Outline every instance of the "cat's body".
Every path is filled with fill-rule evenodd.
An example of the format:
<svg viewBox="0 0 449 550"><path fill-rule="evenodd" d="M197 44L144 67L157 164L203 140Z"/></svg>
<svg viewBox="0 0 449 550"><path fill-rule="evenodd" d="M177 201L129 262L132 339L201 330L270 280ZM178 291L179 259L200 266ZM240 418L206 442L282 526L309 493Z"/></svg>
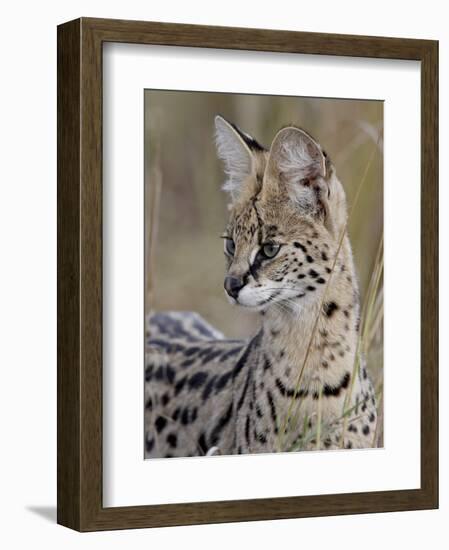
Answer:
<svg viewBox="0 0 449 550"><path fill-rule="evenodd" d="M377 415L374 391L361 357L356 361L359 324L359 301L356 277L349 240L345 232L346 210L344 191L329 160L315 141L303 131L293 127L284 128L276 136L269 151L232 125L218 117L216 121L218 151L224 162L229 179L226 186L233 198L229 223L224 236L228 266L225 288L232 302L259 311L262 321L260 330L249 342L229 341L194 313L172 313L152 315L149 319L146 361L146 404L145 419L146 457L191 456L217 452L224 454L305 450L320 448L358 448L375 446Z"/></svg>

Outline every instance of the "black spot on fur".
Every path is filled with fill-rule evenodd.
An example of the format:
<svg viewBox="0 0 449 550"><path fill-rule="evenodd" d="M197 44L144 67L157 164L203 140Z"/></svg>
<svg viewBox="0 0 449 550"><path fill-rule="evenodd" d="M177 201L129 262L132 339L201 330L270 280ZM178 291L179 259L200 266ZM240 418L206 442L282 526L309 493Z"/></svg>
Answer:
<svg viewBox="0 0 449 550"><path fill-rule="evenodd" d="M237 404L237 410L238 412L241 408L244 402L245 397L247 392L250 379L250 373L248 373L246 377L246 379L244 387L241 395Z"/></svg>
<svg viewBox="0 0 449 550"><path fill-rule="evenodd" d="M333 301L332 301L324 304L323 308L325 313L328 316L326 317L331 317L339 308L339 306Z"/></svg>
<svg viewBox="0 0 449 550"><path fill-rule="evenodd" d="M199 388L204 385L206 381L208 376L206 372L202 372L200 371L191 376L188 382L188 384L191 389L195 389Z"/></svg>
<svg viewBox="0 0 449 550"><path fill-rule="evenodd" d="M222 350L220 349L213 349L208 352L210 353L205 354L202 359L202 364L208 363L209 362L213 360L222 354Z"/></svg>
<svg viewBox="0 0 449 550"><path fill-rule="evenodd" d="M320 277L315 281L320 284L324 284L326 282L324 278Z"/></svg>
<svg viewBox="0 0 449 550"><path fill-rule="evenodd" d="M198 347L190 347L192 348L187 348L184 352L184 353L186 356L190 356L195 354L199 352L197 351L200 351L200 348Z"/></svg>
<svg viewBox="0 0 449 550"><path fill-rule="evenodd" d="M249 414L246 418L245 429L245 435L246 441L249 446L250 442L250 419Z"/></svg>
<svg viewBox="0 0 449 550"><path fill-rule="evenodd" d="M236 364L232 372L233 379L235 379L243 368L244 368L247 362L249 356L253 349L259 345L262 335L262 331L259 331L257 335L250 341L244 352Z"/></svg>
<svg viewBox="0 0 449 550"><path fill-rule="evenodd" d="M267 391L267 399L270 409L270 413L275 429L275 433L279 432L278 431L277 422L277 413L273 397L270 391Z"/></svg>
<svg viewBox="0 0 449 550"><path fill-rule="evenodd" d="M171 385L174 381L175 377L175 372L173 368L168 365L167 364L165 373L168 381Z"/></svg>
<svg viewBox="0 0 449 550"><path fill-rule="evenodd" d="M313 278L317 278L319 275L320 274L315 271L315 270L312 269L308 271L309 275L309 276Z"/></svg>
<svg viewBox="0 0 449 550"><path fill-rule="evenodd" d="M165 369L164 365L162 365L154 372L154 376L156 380L163 380L165 376Z"/></svg>
<svg viewBox="0 0 449 550"><path fill-rule="evenodd" d="M348 387L350 379L350 373L347 371L337 386L331 386L326 384L323 388L323 395L327 397L337 397L340 393L342 389L346 389ZM318 394L314 395L314 399L318 399Z"/></svg>
<svg viewBox="0 0 449 550"><path fill-rule="evenodd" d="M313 263L314 261L313 256L312 258L309 254L308 256L307 254L306 259L309 263Z"/></svg>
<svg viewBox="0 0 449 550"><path fill-rule="evenodd" d="M167 442L171 448L176 448L177 446L177 435L173 433L172 433L167 436Z"/></svg>
<svg viewBox="0 0 449 550"><path fill-rule="evenodd" d="M161 416L158 416L158 417L155 422L155 426L158 433L161 433L162 431L165 427L167 423L167 419Z"/></svg>
<svg viewBox="0 0 449 550"><path fill-rule="evenodd" d="M234 348L222 354L223 355L219 358L221 362L225 361L231 357L240 353L242 349L241 347L236 347L238 348Z"/></svg>
<svg viewBox="0 0 449 550"><path fill-rule="evenodd" d="M362 431L364 435L368 435L370 432L370 427L368 425L364 425Z"/></svg>
<svg viewBox="0 0 449 550"><path fill-rule="evenodd" d="M307 251L306 247L302 245L302 244L298 242L295 242L293 243L295 247L301 249L305 255L307 252Z"/></svg>
<svg viewBox="0 0 449 550"><path fill-rule="evenodd" d="M307 390L298 389L298 391L294 391L296 390L292 388L287 388L280 378L276 378L275 383L281 395L285 397L293 397L298 398L307 396L308 394Z"/></svg>
<svg viewBox="0 0 449 550"><path fill-rule="evenodd" d="M210 395L211 394L214 387L217 376L212 376L214 377L210 378L205 387L202 394L202 398L205 402Z"/></svg>
<svg viewBox="0 0 449 550"><path fill-rule="evenodd" d="M219 377L216 383L216 390L219 391L224 388L233 375L233 370L231 370Z"/></svg>
<svg viewBox="0 0 449 550"><path fill-rule="evenodd" d="M264 371L270 370L271 368L271 363L268 357L265 354L264 359Z"/></svg>
<svg viewBox="0 0 449 550"><path fill-rule="evenodd" d="M164 407L165 406L169 403L170 399L170 397L168 393L165 393L161 398L161 403Z"/></svg>
<svg viewBox="0 0 449 550"><path fill-rule="evenodd" d="M151 439L147 439L146 444L146 449L147 453L150 453L154 447L154 444L155 442L153 438Z"/></svg>
<svg viewBox="0 0 449 550"><path fill-rule="evenodd" d="M187 377L186 376L181 379L175 384L174 393L176 397L180 392L181 392L185 385Z"/></svg>
<svg viewBox="0 0 449 550"><path fill-rule="evenodd" d="M218 421L211 434L211 439L212 447L218 443L220 433L229 422L232 416L233 410L233 402L231 402L227 410L223 415Z"/></svg>
<svg viewBox="0 0 449 550"><path fill-rule="evenodd" d="M181 421L183 425L188 425L189 423L189 410L187 407L183 409L181 416Z"/></svg>
<svg viewBox="0 0 449 550"><path fill-rule="evenodd" d="M181 416L181 423L184 425L188 425L189 423L193 423L196 420L197 416L198 410L196 407L192 409L187 408L186 406L182 411Z"/></svg>

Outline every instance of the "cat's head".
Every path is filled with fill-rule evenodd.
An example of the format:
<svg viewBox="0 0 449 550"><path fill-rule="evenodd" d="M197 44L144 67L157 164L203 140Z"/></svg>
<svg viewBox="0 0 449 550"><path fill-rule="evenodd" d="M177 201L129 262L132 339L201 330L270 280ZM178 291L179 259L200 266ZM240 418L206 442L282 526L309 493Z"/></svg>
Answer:
<svg viewBox="0 0 449 550"><path fill-rule="evenodd" d="M284 127L276 134L269 149L264 148L252 137L218 115L215 120L218 156L223 160L227 179L223 187L231 196L229 221L223 236L227 267L224 285L227 294L233 303L263 311L273 304L286 308L319 296L329 276L341 234L346 222L346 204L344 191L336 176L333 165L318 143L306 132L294 126Z"/></svg>

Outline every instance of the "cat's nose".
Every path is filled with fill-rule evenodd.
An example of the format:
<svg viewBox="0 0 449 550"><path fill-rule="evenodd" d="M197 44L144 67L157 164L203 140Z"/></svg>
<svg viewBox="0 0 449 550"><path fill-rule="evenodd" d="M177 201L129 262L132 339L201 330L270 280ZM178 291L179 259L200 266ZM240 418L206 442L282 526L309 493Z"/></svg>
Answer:
<svg viewBox="0 0 449 550"><path fill-rule="evenodd" d="M229 296L235 299L237 299L239 292L243 287L245 283L244 284L243 278L239 277L231 276L227 276L224 281L224 287Z"/></svg>

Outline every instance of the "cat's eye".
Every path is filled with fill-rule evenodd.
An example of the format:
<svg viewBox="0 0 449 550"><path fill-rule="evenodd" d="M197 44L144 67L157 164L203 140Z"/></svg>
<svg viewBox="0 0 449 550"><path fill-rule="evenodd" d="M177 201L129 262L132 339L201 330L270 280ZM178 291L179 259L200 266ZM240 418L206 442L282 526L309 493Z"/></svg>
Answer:
<svg viewBox="0 0 449 550"><path fill-rule="evenodd" d="M261 247L260 252L263 256L269 259L274 258L277 254L279 251L281 247L279 244L273 243L266 243Z"/></svg>
<svg viewBox="0 0 449 550"><path fill-rule="evenodd" d="M225 252L230 255L233 256L235 252L235 244L232 238L225 238L224 249L225 247Z"/></svg>

